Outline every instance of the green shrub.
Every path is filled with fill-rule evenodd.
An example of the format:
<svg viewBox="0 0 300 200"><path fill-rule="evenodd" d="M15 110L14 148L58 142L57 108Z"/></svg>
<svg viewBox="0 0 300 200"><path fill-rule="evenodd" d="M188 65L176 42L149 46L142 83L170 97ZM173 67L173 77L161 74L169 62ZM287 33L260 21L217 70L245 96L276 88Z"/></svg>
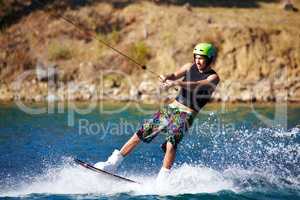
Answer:
<svg viewBox="0 0 300 200"><path fill-rule="evenodd" d="M140 41L130 46L129 51L129 56L137 61L142 64L146 64L147 60L150 58L151 54L150 49L144 42Z"/></svg>
<svg viewBox="0 0 300 200"><path fill-rule="evenodd" d="M103 41L108 44L112 46L116 46L119 41L120 43L121 36L119 31L114 30L108 34L106 34L98 33L96 37L97 41L99 41L99 48L98 51L100 56L107 47L103 44L100 41Z"/></svg>
<svg viewBox="0 0 300 200"><path fill-rule="evenodd" d="M72 50L67 46L63 44L57 43L59 42L53 42L55 43L51 43L48 48L48 56L51 61L58 60L67 60L72 58L73 54Z"/></svg>
<svg viewBox="0 0 300 200"><path fill-rule="evenodd" d="M103 78L104 87L117 88L119 88L122 84L124 77L118 74L110 73L112 74L106 74Z"/></svg>
<svg viewBox="0 0 300 200"><path fill-rule="evenodd" d="M118 31L114 30L108 34L104 34L100 33L97 34L96 38L99 42L102 41L103 41L111 45L116 45L120 40L120 33Z"/></svg>

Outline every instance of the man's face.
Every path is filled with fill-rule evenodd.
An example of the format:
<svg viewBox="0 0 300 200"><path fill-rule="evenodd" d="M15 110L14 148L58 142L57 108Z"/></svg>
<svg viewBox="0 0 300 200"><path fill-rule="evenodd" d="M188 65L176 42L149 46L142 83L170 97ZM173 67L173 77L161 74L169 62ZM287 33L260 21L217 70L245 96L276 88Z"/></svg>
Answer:
<svg viewBox="0 0 300 200"><path fill-rule="evenodd" d="M206 68L207 62L207 58L204 56L199 55L195 54L194 56L194 60L196 65L199 70L204 70Z"/></svg>

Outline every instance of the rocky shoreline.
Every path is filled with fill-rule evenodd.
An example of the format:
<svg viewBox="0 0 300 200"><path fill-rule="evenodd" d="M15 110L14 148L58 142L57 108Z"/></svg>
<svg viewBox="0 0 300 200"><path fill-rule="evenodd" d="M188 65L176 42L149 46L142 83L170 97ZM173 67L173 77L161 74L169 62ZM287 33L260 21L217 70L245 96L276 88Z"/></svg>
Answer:
<svg viewBox="0 0 300 200"><path fill-rule="evenodd" d="M273 102L277 101L300 102L299 76L300 72L300 30L300 15L295 12L288 12L278 9L278 4L270 2L260 3L258 7L254 9L224 7L192 7L188 8L184 6L159 4L147 1L127 3L123 8L117 8L109 2L94 2L89 5L82 5L75 9L71 5L49 4L47 9L32 10L16 21L12 22L0 32L0 100L9 102L19 100L30 102L63 101L81 101L104 100L149 102L166 101L176 96L176 90L160 93L157 79L141 69L115 52L99 43L98 39L103 40L135 59L151 68L156 74L165 74L173 72L185 63L192 61L191 50L197 42L212 42L218 49L218 58L213 69L219 74L221 81L213 97L213 101L232 102ZM78 24L84 25L91 29L96 36L92 38L88 38L74 27L58 17L54 17L50 14L57 11L64 13L65 17Z"/></svg>
<svg viewBox="0 0 300 200"><path fill-rule="evenodd" d="M105 80L101 83L85 82L69 82L66 84L61 82L47 81L40 81L36 78L20 82L15 80L11 85L3 84L0 85L0 101L5 102L10 102L20 100L27 102L68 101L99 101L103 100L116 101L126 101L149 102L154 103L156 102L167 101L176 97L178 90L171 89L163 92L159 90L159 86L156 80L146 80L133 84L129 87L120 86L112 80ZM290 98L290 93L293 88L277 90L276 94L274 92L273 83L268 79L252 85L253 87L248 86L241 90L240 88L240 84L232 84L220 83L213 96L212 101L219 102L274 102L279 101L296 102L300 102L300 99Z"/></svg>

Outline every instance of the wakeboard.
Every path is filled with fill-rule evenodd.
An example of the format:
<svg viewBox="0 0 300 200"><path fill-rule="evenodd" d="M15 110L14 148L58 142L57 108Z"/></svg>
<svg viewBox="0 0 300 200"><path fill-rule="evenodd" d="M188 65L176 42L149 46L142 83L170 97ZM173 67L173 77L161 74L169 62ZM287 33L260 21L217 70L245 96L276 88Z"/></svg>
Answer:
<svg viewBox="0 0 300 200"><path fill-rule="evenodd" d="M103 175L107 175L107 176L111 177L120 181L123 181L131 183L135 183L139 184L139 183L133 180L117 175L100 169L96 168L90 164L75 158L74 161L77 164L87 169Z"/></svg>

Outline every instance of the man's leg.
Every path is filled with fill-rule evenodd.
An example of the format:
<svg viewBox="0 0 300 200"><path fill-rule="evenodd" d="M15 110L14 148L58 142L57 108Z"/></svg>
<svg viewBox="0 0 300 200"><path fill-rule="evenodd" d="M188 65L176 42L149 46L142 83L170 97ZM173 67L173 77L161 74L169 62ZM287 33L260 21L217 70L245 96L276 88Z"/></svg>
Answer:
<svg viewBox="0 0 300 200"><path fill-rule="evenodd" d="M128 155L140 142L141 141L139 137L138 137L136 133L123 145L123 146L120 151L120 152L124 157Z"/></svg>
<svg viewBox="0 0 300 200"><path fill-rule="evenodd" d="M172 143L168 142L166 144L166 151L163 162L163 165L158 175L156 180L158 185L163 184L165 184L165 181L167 181L169 177L170 171L171 168L174 162L176 154L176 150L173 145Z"/></svg>
<svg viewBox="0 0 300 200"><path fill-rule="evenodd" d="M113 173L121 163L126 155L128 155L134 148L136 146L139 144L140 140L136 133L127 141L127 142L122 148L120 151L116 149L113 152L105 162L97 162L94 166L94 167Z"/></svg>
<svg viewBox="0 0 300 200"><path fill-rule="evenodd" d="M140 142L141 140L138 135L139 131L133 135L123 146L120 151L121 153L124 157L130 153ZM151 137L149 142L165 127L164 126L160 127L154 130L152 128L151 131L148 132L148 138L150 134L151 135L153 136Z"/></svg>
<svg viewBox="0 0 300 200"><path fill-rule="evenodd" d="M174 162L176 155L176 150L173 145L169 142L167 142L166 147L166 151L163 162L163 168L167 169L171 169L172 166Z"/></svg>
<svg viewBox="0 0 300 200"><path fill-rule="evenodd" d="M153 132L152 128L154 125L152 119L151 122L147 122L147 126L145 127L149 127L145 129L143 128L141 129L132 136L123 146L120 151L116 149L108 159L104 162L99 162L94 165L95 167L103 170L112 172L115 171L120 164L124 158L126 156L139 144L142 139L137 135L140 134L142 138L143 137L147 137L147 141L145 142L150 142L157 134L162 129L157 129L157 130Z"/></svg>

